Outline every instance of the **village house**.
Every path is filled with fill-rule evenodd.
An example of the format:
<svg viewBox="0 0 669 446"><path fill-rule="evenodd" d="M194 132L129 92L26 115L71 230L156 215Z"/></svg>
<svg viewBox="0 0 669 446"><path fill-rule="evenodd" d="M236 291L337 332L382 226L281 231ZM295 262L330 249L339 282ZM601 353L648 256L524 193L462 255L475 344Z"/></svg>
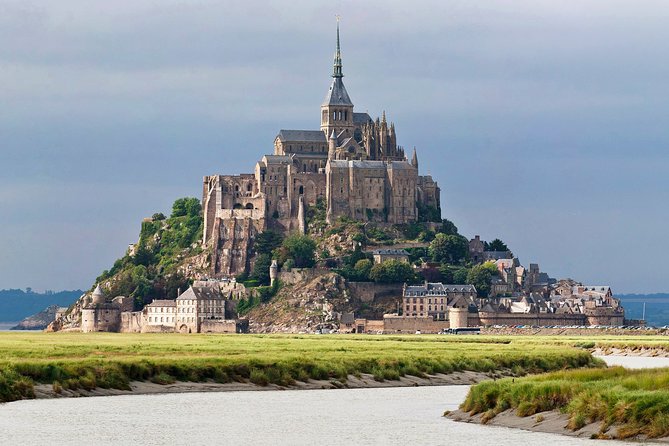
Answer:
<svg viewBox="0 0 669 446"><path fill-rule="evenodd" d="M372 251L373 260L375 264L379 264L389 260L397 260L409 263L409 256L408 252L403 249L379 249Z"/></svg>

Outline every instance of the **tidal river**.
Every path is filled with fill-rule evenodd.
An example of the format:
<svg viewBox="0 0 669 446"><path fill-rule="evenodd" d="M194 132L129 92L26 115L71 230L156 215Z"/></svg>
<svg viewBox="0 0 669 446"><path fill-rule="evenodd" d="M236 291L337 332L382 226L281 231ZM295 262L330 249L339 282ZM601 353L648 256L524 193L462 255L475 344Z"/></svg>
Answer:
<svg viewBox="0 0 669 446"><path fill-rule="evenodd" d="M246 391L240 392L142 395L23 401L0 405L0 437L3 445L163 445L167 444L210 445L462 445L508 446L529 445L604 445L640 444L579 439L557 435L455 422L441 416L445 410L456 409L467 393L468 386L427 387L333 390Z"/></svg>

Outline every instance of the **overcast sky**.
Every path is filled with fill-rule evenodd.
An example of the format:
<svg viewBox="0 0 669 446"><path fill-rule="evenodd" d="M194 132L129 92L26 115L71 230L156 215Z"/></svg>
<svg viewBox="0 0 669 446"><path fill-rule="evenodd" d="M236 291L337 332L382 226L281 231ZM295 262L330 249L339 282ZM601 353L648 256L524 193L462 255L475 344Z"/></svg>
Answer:
<svg viewBox="0 0 669 446"><path fill-rule="evenodd" d="M464 235L503 239L524 264L535 262L554 277L613 286L615 292L669 291L666 284L669 208L669 1L522 1L333 1L247 2L147 0L62 0L56 1L0 0L0 286L42 289L85 288L137 239L141 219L158 211L168 213L175 198L200 195L202 175L252 172L256 160L273 150L273 138L280 129L318 129L320 104L329 86L335 35L335 14L340 14L344 81L357 110L379 116L383 110L396 125L399 145L417 147L422 173L432 173L442 188L443 216L453 220Z"/></svg>

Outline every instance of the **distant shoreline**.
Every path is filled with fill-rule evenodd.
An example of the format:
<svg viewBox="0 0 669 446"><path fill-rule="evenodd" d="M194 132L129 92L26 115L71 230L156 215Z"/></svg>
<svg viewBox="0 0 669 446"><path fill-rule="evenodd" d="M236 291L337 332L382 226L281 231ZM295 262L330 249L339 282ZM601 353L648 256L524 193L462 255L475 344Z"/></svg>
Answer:
<svg viewBox="0 0 669 446"><path fill-rule="evenodd" d="M10 331L11 328L14 327L19 324L20 321L15 321L17 322L0 322L0 331Z"/></svg>

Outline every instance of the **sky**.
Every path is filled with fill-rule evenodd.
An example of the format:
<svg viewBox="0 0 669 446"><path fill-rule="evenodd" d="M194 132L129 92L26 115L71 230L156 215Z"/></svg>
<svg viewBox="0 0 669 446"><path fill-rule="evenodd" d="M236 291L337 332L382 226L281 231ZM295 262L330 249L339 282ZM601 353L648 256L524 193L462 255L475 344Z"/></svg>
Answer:
<svg viewBox="0 0 669 446"><path fill-rule="evenodd" d="M553 277L610 285L616 293L667 291L665 253L669 252L666 224L669 219L669 1L582 0L567 2L533 0L341 1L287 1L63 0L55 1L0 0L0 288L67 289L86 288L137 240L141 219L156 212L168 213L175 198L200 195L203 175L252 172L256 161L273 150L273 140L280 129L319 129L320 105L330 84L335 38L335 14L340 14L344 81L356 109L378 117L383 110L396 126L399 145L417 149L422 174L430 174L441 184L443 216L455 222L463 236L504 239L523 264L537 263Z"/></svg>

